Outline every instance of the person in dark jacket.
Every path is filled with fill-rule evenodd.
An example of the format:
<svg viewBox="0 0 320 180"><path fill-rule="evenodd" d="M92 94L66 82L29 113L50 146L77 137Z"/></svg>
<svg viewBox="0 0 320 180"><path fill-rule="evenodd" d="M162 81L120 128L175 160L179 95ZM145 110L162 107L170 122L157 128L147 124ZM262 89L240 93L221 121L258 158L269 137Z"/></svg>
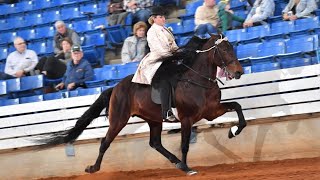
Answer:
<svg viewBox="0 0 320 180"><path fill-rule="evenodd" d="M73 45L71 51L71 55L72 61L68 62L67 67L67 69L62 82L60 83L55 87L57 90L62 89L72 90L77 88L80 87L85 87L85 81L88 81L93 80L94 73L92 68L90 64L87 60L83 59L83 52L81 46L77 45Z"/></svg>

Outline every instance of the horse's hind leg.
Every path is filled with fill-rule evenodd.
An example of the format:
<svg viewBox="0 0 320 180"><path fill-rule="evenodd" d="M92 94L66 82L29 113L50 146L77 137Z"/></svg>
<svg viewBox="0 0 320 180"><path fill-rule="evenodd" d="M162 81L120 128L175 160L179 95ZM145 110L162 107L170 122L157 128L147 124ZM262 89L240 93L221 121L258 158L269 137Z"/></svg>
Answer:
<svg viewBox="0 0 320 180"><path fill-rule="evenodd" d="M115 118L111 118L113 117L109 116L110 125L107 133L105 137L101 140L101 144L99 150L99 154L97 159L94 165L88 166L87 167L85 170L85 172L89 173L93 173L99 171L103 157L106 151L109 147L111 143L122 129L125 127L130 117L130 114L128 117Z"/></svg>
<svg viewBox="0 0 320 180"><path fill-rule="evenodd" d="M229 131L228 137L231 138L232 138L241 133L241 131L245 128L247 124L244 117L242 110L242 108L240 104L236 102L228 102L224 103L220 103L227 109L225 110L229 112L232 111L236 111L238 116L239 122L238 126L233 126Z"/></svg>
<svg viewBox="0 0 320 180"><path fill-rule="evenodd" d="M161 139L162 123L157 123L149 122L150 132L150 140L149 145L153 148L155 149L164 156L179 169L189 174L192 170L184 163L179 160L176 156L163 147L162 142L161 144Z"/></svg>

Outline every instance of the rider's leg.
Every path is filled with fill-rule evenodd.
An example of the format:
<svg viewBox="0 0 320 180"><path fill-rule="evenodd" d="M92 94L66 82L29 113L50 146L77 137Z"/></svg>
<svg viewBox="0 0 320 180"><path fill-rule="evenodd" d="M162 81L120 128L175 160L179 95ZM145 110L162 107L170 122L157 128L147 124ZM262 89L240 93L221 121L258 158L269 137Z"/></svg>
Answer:
<svg viewBox="0 0 320 180"><path fill-rule="evenodd" d="M170 92L170 84L169 82L165 80L161 80L159 83L161 89L160 90L161 105L162 109L162 118L165 120L171 121L175 121L176 119L172 112L170 105L171 105L170 98L171 93Z"/></svg>

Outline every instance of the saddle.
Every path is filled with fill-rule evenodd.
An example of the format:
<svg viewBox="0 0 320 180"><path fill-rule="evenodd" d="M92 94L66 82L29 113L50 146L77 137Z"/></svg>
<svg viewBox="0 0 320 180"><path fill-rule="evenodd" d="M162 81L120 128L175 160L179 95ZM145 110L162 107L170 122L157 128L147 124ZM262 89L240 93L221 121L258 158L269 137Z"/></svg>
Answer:
<svg viewBox="0 0 320 180"><path fill-rule="evenodd" d="M161 104L160 91L160 87L156 85L152 84L151 87L152 87L151 92L151 97L152 101L156 104ZM170 82L171 88L170 99L169 103L170 101L170 106L173 108L177 107L176 106L175 97L174 99L175 95L175 88Z"/></svg>

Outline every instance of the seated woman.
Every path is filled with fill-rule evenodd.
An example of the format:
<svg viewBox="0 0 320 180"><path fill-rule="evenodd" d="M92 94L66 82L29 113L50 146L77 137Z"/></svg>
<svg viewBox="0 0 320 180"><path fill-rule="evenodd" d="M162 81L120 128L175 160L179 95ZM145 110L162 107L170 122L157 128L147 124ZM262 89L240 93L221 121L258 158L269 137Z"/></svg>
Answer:
<svg viewBox="0 0 320 180"><path fill-rule="evenodd" d="M262 24L267 18L273 16L275 8L275 5L274 0L256 0L254 3L254 5L250 11L243 25L244 28Z"/></svg>
<svg viewBox="0 0 320 180"><path fill-rule="evenodd" d="M55 79L62 78L66 70L66 65L69 60L70 62L71 57L71 53L72 41L70 38L67 37L63 39L62 40L60 44L62 48L62 52L53 56L45 57L41 58L36 66L36 69L40 71L43 74L49 79Z"/></svg>
<svg viewBox="0 0 320 180"><path fill-rule="evenodd" d="M284 20L294 20L305 17L309 17L313 16L312 13L312 12L318 8L315 0L290 0L289 2L283 11L282 10Z"/></svg>
<svg viewBox="0 0 320 180"><path fill-rule="evenodd" d="M150 50L150 52L144 57L140 63L138 68L131 82L142 84L146 84L150 85L152 81L153 77L158 69L162 63L162 61L158 61L159 58L169 56L179 48L175 42L173 34L164 26L166 21L165 16L164 10L160 7L154 7L151 15L148 22L152 25L147 33L147 39ZM172 121L176 120L176 119L171 110L170 103L170 84L167 80L163 80L158 83L161 88L160 92L162 112L162 116L165 121Z"/></svg>
<svg viewBox="0 0 320 180"><path fill-rule="evenodd" d="M122 62L125 63L137 61L141 61L143 57L147 54L147 41L146 34L147 26L145 22L140 21L133 26L133 33L134 35L127 38L126 39L124 42L122 49L121 56Z"/></svg>

